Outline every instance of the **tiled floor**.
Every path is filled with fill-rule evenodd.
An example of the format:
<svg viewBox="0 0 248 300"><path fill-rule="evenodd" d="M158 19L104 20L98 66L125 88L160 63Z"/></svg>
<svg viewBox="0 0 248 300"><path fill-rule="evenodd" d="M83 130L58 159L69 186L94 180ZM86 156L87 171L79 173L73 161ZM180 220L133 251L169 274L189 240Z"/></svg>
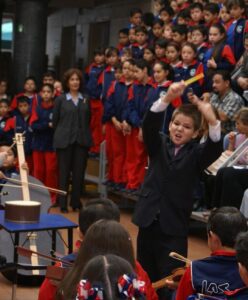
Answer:
<svg viewBox="0 0 248 300"><path fill-rule="evenodd" d="M208 255L209 251L207 245L204 228L199 229L198 224L197 226L193 223L190 234L189 241L189 258L192 259L200 258ZM121 222L130 233L132 238L134 242L135 249L135 242L137 234L137 227L131 223L131 212L122 211L121 216ZM38 288L28 288L18 287L16 300L36 300L38 293ZM0 275L0 300L11 300L11 284ZM65 216L73 221L77 222L77 213L72 212ZM77 230L74 230L74 242L77 238ZM60 210L56 209L53 209L52 213L56 213ZM65 234L64 232L61 234Z"/></svg>

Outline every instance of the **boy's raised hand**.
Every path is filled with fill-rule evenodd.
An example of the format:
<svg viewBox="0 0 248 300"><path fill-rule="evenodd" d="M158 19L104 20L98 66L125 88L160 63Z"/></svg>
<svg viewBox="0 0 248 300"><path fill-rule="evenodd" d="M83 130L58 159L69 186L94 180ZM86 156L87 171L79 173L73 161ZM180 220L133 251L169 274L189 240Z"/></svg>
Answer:
<svg viewBox="0 0 248 300"><path fill-rule="evenodd" d="M169 88L167 92L161 99L164 102L169 104L174 100L182 95L186 87L186 85L184 81L179 82L173 83L172 83Z"/></svg>

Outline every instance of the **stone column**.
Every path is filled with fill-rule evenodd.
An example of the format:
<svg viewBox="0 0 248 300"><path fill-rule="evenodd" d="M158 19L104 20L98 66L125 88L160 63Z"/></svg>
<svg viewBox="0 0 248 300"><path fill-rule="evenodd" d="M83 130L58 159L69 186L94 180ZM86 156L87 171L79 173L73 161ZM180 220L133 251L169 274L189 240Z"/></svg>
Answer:
<svg viewBox="0 0 248 300"><path fill-rule="evenodd" d="M28 76L34 76L39 84L41 80L42 75L45 70L46 32L47 34L47 16L48 0L16 0L16 15L14 33L14 44L13 67L13 82L16 91L22 91L24 79Z"/></svg>

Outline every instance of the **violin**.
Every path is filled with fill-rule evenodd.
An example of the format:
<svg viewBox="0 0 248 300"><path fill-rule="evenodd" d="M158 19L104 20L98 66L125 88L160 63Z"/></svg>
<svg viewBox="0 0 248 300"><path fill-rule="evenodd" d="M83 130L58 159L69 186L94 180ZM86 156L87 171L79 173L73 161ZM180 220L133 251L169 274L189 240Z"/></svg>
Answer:
<svg viewBox="0 0 248 300"><path fill-rule="evenodd" d="M168 286L168 281L172 281L177 285L181 279L185 272L188 266L190 265L191 261L188 259L175 252L172 252L168 255L171 257L177 260L184 262L186 265L183 267L177 268L173 270L171 274L165 277L154 283L152 283L152 285L155 290Z"/></svg>

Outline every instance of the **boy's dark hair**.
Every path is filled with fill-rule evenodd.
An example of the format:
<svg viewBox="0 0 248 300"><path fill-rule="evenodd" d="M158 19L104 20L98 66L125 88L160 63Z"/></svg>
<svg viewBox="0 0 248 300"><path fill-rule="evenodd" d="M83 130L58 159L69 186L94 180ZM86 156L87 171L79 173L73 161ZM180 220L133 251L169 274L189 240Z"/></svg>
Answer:
<svg viewBox="0 0 248 300"><path fill-rule="evenodd" d="M147 35L148 33L146 27L142 26L139 26L135 27L135 34L139 33L140 32L141 32Z"/></svg>
<svg viewBox="0 0 248 300"><path fill-rule="evenodd" d="M236 252L236 256L237 260L241 265L245 267L248 272L248 232L243 232L239 234L236 240L235 248Z"/></svg>
<svg viewBox="0 0 248 300"><path fill-rule="evenodd" d="M5 147L3 146L9 147L11 146L11 142L5 140L1 140L0 143L0 147ZM17 156L17 150L16 145L12 147L11 150L13 152L15 159Z"/></svg>
<svg viewBox="0 0 248 300"><path fill-rule="evenodd" d="M119 35L121 33L127 35L128 37L129 33L129 29L127 28L123 28L119 30Z"/></svg>
<svg viewBox="0 0 248 300"><path fill-rule="evenodd" d="M244 35L244 39L248 39L248 33L247 31Z"/></svg>
<svg viewBox="0 0 248 300"><path fill-rule="evenodd" d="M28 103L29 106L30 104L30 99L26 96L19 96L17 99L17 105L21 103Z"/></svg>
<svg viewBox="0 0 248 300"><path fill-rule="evenodd" d="M146 60L142 59L139 59L135 61L135 66L140 69L143 70L144 70L146 67L149 75L150 68L150 65Z"/></svg>
<svg viewBox="0 0 248 300"><path fill-rule="evenodd" d="M120 221L120 212L118 206L112 201L108 199L103 200L99 199L91 199L84 205L79 214L79 227L81 232L85 235L88 229L92 224L101 219L110 220L114 220L118 222Z"/></svg>
<svg viewBox="0 0 248 300"><path fill-rule="evenodd" d="M212 211L209 217L207 225L207 230L208 234L212 232L218 236L223 246L229 247L233 248L235 244L235 241L239 233L247 231L247 223L246 219L243 215L238 209L234 207L230 207L226 206L227 207L221 207Z"/></svg>
<svg viewBox="0 0 248 300"><path fill-rule="evenodd" d="M201 25L195 25L197 26L192 26L192 33L193 31L197 31L201 32L202 35L207 38L208 32L208 30L205 26Z"/></svg>
<svg viewBox="0 0 248 300"><path fill-rule="evenodd" d="M153 22L155 17L154 17L153 13L149 12L145 12L147 13L144 13L142 17L143 23L147 26L152 27Z"/></svg>
<svg viewBox="0 0 248 300"><path fill-rule="evenodd" d="M224 81L229 81L230 84L231 82L231 77L230 72L229 72L226 70L218 70L214 72L213 76L217 75L217 74L221 76Z"/></svg>
<svg viewBox="0 0 248 300"><path fill-rule="evenodd" d="M134 8L130 10L130 17L132 17L136 14L138 14L138 13L142 15L143 13L141 9L139 8Z"/></svg>
<svg viewBox="0 0 248 300"><path fill-rule="evenodd" d="M229 0L227 3L227 8L230 10L232 7L237 6L241 8L242 9L246 9L246 5L244 0Z"/></svg>
<svg viewBox="0 0 248 300"><path fill-rule="evenodd" d="M155 41L155 46L154 44L155 47L158 46L161 48L165 48L164 49L167 47L168 43L166 39L162 38L159 39Z"/></svg>
<svg viewBox="0 0 248 300"><path fill-rule="evenodd" d="M172 26L172 32L175 33L179 33L181 35L185 35L186 37L187 33L188 30L186 25L177 25L179 24Z"/></svg>
<svg viewBox="0 0 248 300"><path fill-rule="evenodd" d="M174 47L179 53L181 49L181 47L182 46L177 43L173 41L170 41L167 45L166 49L167 48L170 47Z"/></svg>
<svg viewBox="0 0 248 300"><path fill-rule="evenodd" d="M119 55L119 50L117 48L110 46L112 47L109 47L106 49L105 56L108 58L114 54Z"/></svg>
<svg viewBox="0 0 248 300"><path fill-rule="evenodd" d="M220 10L219 5L216 3L209 3L204 6L204 11L207 11L214 15L218 15Z"/></svg>
<svg viewBox="0 0 248 300"><path fill-rule="evenodd" d="M44 87L48 87L51 91L52 92L54 92L54 86L52 84L46 83L41 86L41 91Z"/></svg>
<svg viewBox="0 0 248 300"><path fill-rule="evenodd" d="M55 81L56 78L55 73L52 71L48 71L43 74L43 78L46 77L52 77Z"/></svg>
<svg viewBox="0 0 248 300"><path fill-rule="evenodd" d="M155 19L153 22L152 27L158 24L162 27L164 26L164 24L163 20L159 19Z"/></svg>
<svg viewBox="0 0 248 300"><path fill-rule="evenodd" d="M99 55L104 55L105 53L105 49L101 47L97 47L94 51L93 54L94 56Z"/></svg>
<svg viewBox="0 0 248 300"><path fill-rule="evenodd" d="M180 18L187 20L190 19L190 11L187 9L183 9L185 10L180 11L177 16L177 19Z"/></svg>
<svg viewBox="0 0 248 300"><path fill-rule="evenodd" d="M7 85L8 81L6 78L5 78L0 78L0 83L5 82Z"/></svg>
<svg viewBox="0 0 248 300"><path fill-rule="evenodd" d="M147 49L148 50L154 54L155 56L155 50L153 46L149 46L144 49L146 50Z"/></svg>
<svg viewBox="0 0 248 300"><path fill-rule="evenodd" d="M166 12L167 12L170 17L173 17L174 16L174 12L172 8L170 7L172 6L166 6L162 8L159 12L159 14L160 14L165 11Z"/></svg>
<svg viewBox="0 0 248 300"><path fill-rule="evenodd" d="M202 11L203 11L203 7L204 8L202 4L203 3L196 2L194 3L192 3L189 7L189 9L190 11L197 8L201 10Z"/></svg>
<svg viewBox="0 0 248 300"><path fill-rule="evenodd" d="M32 80L35 84L36 85L37 84L36 79L34 76L29 76L25 78L24 83L25 84L28 80Z"/></svg>
<svg viewBox="0 0 248 300"><path fill-rule="evenodd" d="M0 104L3 104L1 103L8 105L6 106L10 106L9 100L5 98L1 99L0 100Z"/></svg>
<svg viewBox="0 0 248 300"><path fill-rule="evenodd" d="M184 104L176 109L173 113L171 121L174 121L175 117L179 114L182 114L192 119L193 121L194 131L199 130L201 126L202 120L202 116L201 114L195 105L191 104Z"/></svg>

